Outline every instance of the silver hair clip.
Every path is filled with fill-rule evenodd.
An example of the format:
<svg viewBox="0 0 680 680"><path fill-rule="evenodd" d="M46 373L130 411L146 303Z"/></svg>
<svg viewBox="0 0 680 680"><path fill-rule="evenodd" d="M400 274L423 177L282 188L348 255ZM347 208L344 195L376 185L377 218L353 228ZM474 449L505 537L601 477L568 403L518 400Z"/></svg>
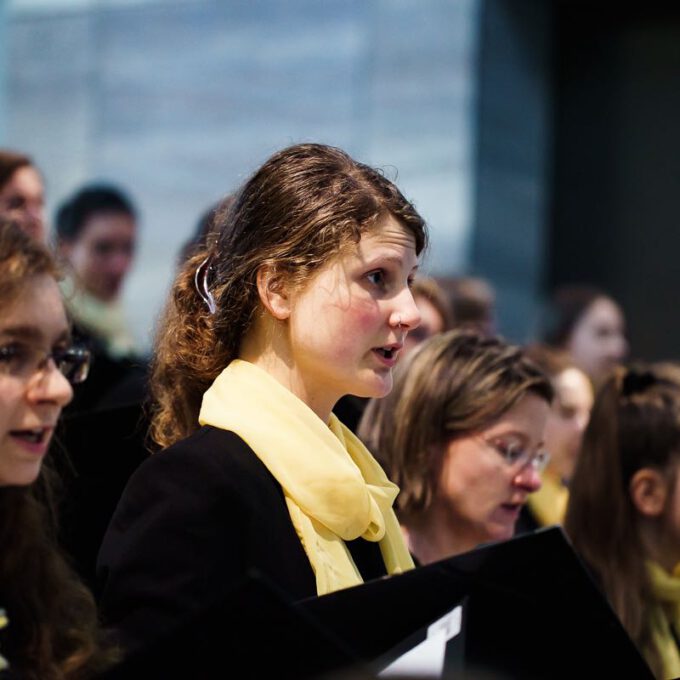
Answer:
<svg viewBox="0 0 680 680"><path fill-rule="evenodd" d="M194 280L195 287L198 293L207 306L211 315L214 315L216 311L216 304L213 296L208 287L208 273L211 268L210 265L211 256L207 256L197 268L195 273Z"/></svg>

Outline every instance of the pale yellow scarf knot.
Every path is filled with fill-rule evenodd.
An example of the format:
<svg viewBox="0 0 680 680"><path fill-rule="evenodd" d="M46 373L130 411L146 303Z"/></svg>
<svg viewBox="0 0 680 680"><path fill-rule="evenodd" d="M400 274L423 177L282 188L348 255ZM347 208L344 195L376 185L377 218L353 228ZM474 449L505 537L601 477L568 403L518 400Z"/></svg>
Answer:
<svg viewBox="0 0 680 680"><path fill-rule="evenodd" d="M379 465L355 435L332 414L327 425L311 409L265 371L245 361L235 359L223 371L204 395L198 422L236 433L249 445L282 487L290 517L315 573L318 595L361 583L362 579L344 542L361 537L379 544L388 573L399 573L414 566L404 544L392 505L399 489L387 479Z"/></svg>

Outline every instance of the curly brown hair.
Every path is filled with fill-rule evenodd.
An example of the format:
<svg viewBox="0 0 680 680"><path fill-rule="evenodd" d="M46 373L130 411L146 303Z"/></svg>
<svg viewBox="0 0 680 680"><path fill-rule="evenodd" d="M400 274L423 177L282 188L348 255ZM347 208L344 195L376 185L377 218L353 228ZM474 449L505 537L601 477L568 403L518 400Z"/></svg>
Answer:
<svg viewBox="0 0 680 680"><path fill-rule="evenodd" d="M281 279L294 285L303 285L318 269L376 225L381 218L390 214L414 235L417 254L423 250L427 239L425 223L392 182L375 169L355 161L340 149L319 144L300 144L285 149L275 154L247 181L227 208L218 212L215 221L216 239L189 259L179 273L158 331L151 382L154 410L152 437L160 446L168 446L196 430L202 396L217 376L238 354L241 342L260 306L256 278L259 267L270 265ZM194 279L198 268L207 259L208 286L216 302L216 312L212 315L197 291Z"/></svg>
<svg viewBox="0 0 680 680"><path fill-rule="evenodd" d="M9 659L11 676L28 680L76 680L92 676L113 661L115 654L103 641L98 625L93 598L71 570L57 546L55 538L55 518L48 510L54 478L44 465L38 480L30 487L0 486L0 606L6 610L10 624L0 632L0 650ZM58 270L48 251L13 224L1 223L0 231L0 309L7 309L30 278L45 274L57 278Z"/></svg>
<svg viewBox="0 0 680 680"><path fill-rule="evenodd" d="M388 475L400 488L397 504L398 513L404 522L428 510L435 493L443 459L444 444L452 439L482 430L510 409L527 393L533 393L551 403L553 390L547 377L524 353L521 348L471 330L453 330L433 337L423 343L396 371L393 390L386 398L371 401L363 415L358 434L382 464Z"/></svg>

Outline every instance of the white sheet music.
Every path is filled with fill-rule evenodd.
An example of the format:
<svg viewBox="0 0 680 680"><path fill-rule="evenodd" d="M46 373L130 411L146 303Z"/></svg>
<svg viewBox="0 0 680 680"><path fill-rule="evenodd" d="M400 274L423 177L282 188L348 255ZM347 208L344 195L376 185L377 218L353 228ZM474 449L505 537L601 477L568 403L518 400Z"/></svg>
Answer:
<svg viewBox="0 0 680 680"><path fill-rule="evenodd" d="M462 607L458 606L429 626L426 639L394 661L379 673L379 677L387 678L397 676L402 677L416 676L420 678L440 678L443 672L446 644L451 639L460 633L462 620Z"/></svg>

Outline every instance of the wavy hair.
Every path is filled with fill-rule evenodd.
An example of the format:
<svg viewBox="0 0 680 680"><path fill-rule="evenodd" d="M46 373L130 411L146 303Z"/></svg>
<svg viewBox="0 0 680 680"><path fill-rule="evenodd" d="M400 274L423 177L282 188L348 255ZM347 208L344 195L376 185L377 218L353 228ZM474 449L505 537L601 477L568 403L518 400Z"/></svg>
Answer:
<svg viewBox="0 0 680 680"><path fill-rule="evenodd" d="M204 249L190 257L178 274L157 334L151 381L153 402L152 438L164 448L196 430L202 396L217 376L238 354L241 342L261 306L256 283L257 270L264 265L270 265L282 279L294 285L303 285L328 261L375 226L381 218L391 215L413 234L418 254L426 247L426 224L392 182L375 169L354 160L340 149L319 144L300 144L285 149L273 155L245 184L226 208L219 210L213 223L216 234ZM217 310L212 315L194 285L197 271L215 300Z"/></svg>

